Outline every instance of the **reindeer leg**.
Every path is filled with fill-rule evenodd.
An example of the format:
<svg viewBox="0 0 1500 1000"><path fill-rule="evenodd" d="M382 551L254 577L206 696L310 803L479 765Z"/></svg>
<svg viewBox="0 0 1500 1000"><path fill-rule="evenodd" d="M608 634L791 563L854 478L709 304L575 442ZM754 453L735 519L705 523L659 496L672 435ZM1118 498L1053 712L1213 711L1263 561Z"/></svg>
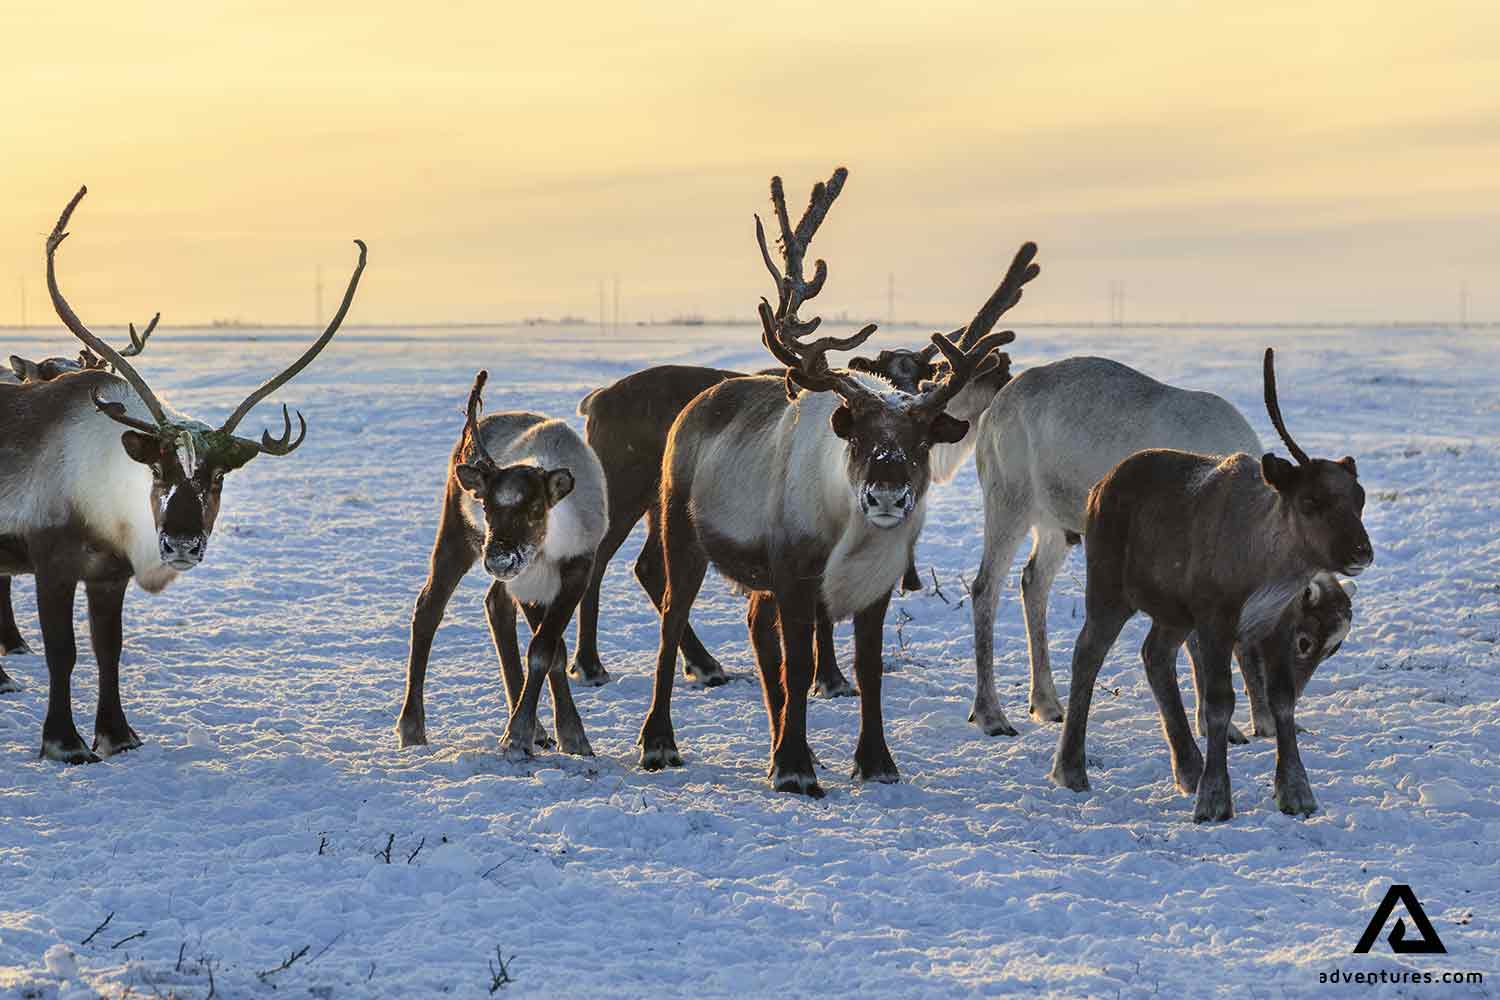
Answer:
<svg viewBox="0 0 1500 1000"><path fill-rule="evenodd" d="M637 578L660 612L667 582L667 576L658 526L659 517L653 509L647 516L648 536L635 567ZM684 624L679 646L683 661L683 673L686 678L699 681L706 687L720 686L729 680L728 674L714 656L708 652L689 622Z"/></svg>
<svg viewBox="0 0 1500 1000"><path fill-rule="evenodd" d="M808 595L800 604L790 604L780 596L776 597L782 636L782 720L773 749L771 783L775 790L804 794L814 798L821 798L826 794L817 781L813 757L807 739L807 696L813 673L813 645L817 604L816 595ZM804 616L809 620L799 621L788 609L795 606L813 609L813 614Z"/></svg>
<svg viewBox="0 0 1500 1000"><path fill-rule="evenodd" d="M1281 641L1274 637L1261 645L1261 659L1265 666L1267 693L1275 723L1276 743L1275 799L1281 812L1294 816L1307 816L1317 811L1318 806L1300 756L1294 714L1296 687L1289 640Z"/></svg>
<svg viewBox="0 0 1500 1000"><path fill-rule="evenodd" d="M476 546L470 537L459 507L460 500L456 485L450 483L444 511L431 557L428 577L416 600L412 618L406 688L402 707L396 726L401 747L426 744L424 689L427 666L434 635L442 620L446 606L460 581L478 557Z"/></svg>
<svg viewBox="0 0 1500 1000"><path fill-rule="evenodd" d="M94 749L100 756L107 757L119 752L140 747L143 743L127 721L123 709L119 688L119 666L123 641L122 614L124 597L129 580L87 581L85 588L88 605L91 641L99 669L99 694L96 715Z"/></svg>
<svg viewBox="0 0 1500 1000"><path fill-rule="evenodd" d="M1186 794L1193 794L1199 785L1203 770L1203 759L1189 726L1177 680L1176 669L1177 652L1186 637L1187 631L1165 627L1160 622L1154 622L1141 650L1141 655L1151 689L1158 706L1164 733L1171 752L1174 776L1178 789Z"/></svg>
<svg viewBox="0 0 1500 1000"><path fill-rule="evenodd" d="M815 633L815 672L812 694L826 698L850 696L857 692L842 673L838 666L833 633L834 627L825 607L819 604Z"/></svg>
<svg viewBox="0 0 1500 1000"><path fill-rule="evenodd" d="M568 678L565 633L566 625L591 576L589 559L581 557L564 563L559 592L546 608L525 607L535 634L548 628L549 616L562 622L559 628L559 653L547 678L554 708L554 727L557 742L564 753L580 756L594 756L585 734L582 720L572 696Z"/></svg>
<svg viewBox="0 0 1500 1000"><path fill-rule="evenodd" d="M881 700L883 627L890 596L888 592L883 598L855 615L855 668L861 698L861 718L852 776L855 780L894 783L899 780L899 774L885 739Z"/></svg>
<svg viewBox="0 0 1500 1000"><path fill-rule="evenodd" d="M768 715L770 745L773 749L778 744L785 703L785 694L782 682L783 666L782 642L777 604L771 592L760 591L750 594L747 613L747 628L762 682L763 697ZM768 779L774 775L775 766L774 756L768 769Z"/></svg>
<svg viewBox="0 0 1500 1000"><path fill-rule="evenodd" d="M600 686L609 682L610 676L600 659L597 647L597 631L602 580L610 563L644 511L644 507L634 511L616 509L617 498L611 494L609 498L610 520L604 537L597 548L591 568L589 582L579 605L577 629L577 647L568 673L575 679L587 685ZM637 576L641 572L637 563Z"/></svg>
<svg viewBox="0 0 1500 1000"><path fill-rule="evenodd" d="M986 735L1018 735L1018 731L1008 720L997 699L994 683L994 621L1001 590L1015 552L1026 530L1005 492L993 487L985 486L985 523L983 553L978 573L973 585L971 603L976 671L975 700L969 718ZM989 484L987 448L980 447L976 455L981 483Z"/></svg>
<svg viewBox="0 0 1500 1000"><path fill-rule="evenodd" d="M1036 525L1033 530L1034 538L1033 551L1021 575L1021 587L1031 669L1030 696L1030 714L1034 720L1045 722L1061 722L1063 715L1050 667L1047 637L1047 620L1048 598L1056 575L1067 556L1068 547L1064 531Z"/></svg>
<svg viewBox="0 0 1500 1000"><path fill-rule="evenodd" d="M1089 790L1085 748L1087 720L1096 679L1106 655L1134 611L1114 594L1096 596L1091 586L1086 602L1086 618L1074 648L1068 706L1050 777L1055 784L1079 792Z"/></svg>
<svg viewBox="0 0 1500 1000"><path fill-rule="evenodd" d="M486 593L485 605L488 623L500 662L507 709L507 720L514 714L524 687L524 681L516 629L516 604L503 582L495 580ZM551 739L538 723L534 743L544 747L551 746ZM534 632L540 617L540 610L526 605L527 616Z"/></svg>
<svg viewBox="0 0 1500 1000"><path fill-rule="evenodd" d="M1203 661L1199 647L1198 632L1190 632L1186 642L1191 668L1197 708L1197 726L1199 735L1206 737L1207 731L1207 720L1203 678L1200 665ZM1248 744L1249 740L1244 734L1231 720L1228 729L1228 743L1239 745ZM1246 678L1247 688L1250 683L1248 674Z"/></svg>
<svg viewBox="0 0 1500 1000"><path fill-rule="evenodd" d="M11 595L11 577L0 577L0 656L19 655L31 655L33 651L20 634L14 616ZM0 692L17 689L5 674L3 668L0 668Z"/></svg>
<svg viewBox="0 0 1500 1000"><path fill-rule="evenodd" d="M1251 735L1258 737L1273 737L1277 734L1274 713L1269 703L1268 692L1268 679L1264 659L1259 649L1241 643L1236 646L1235 653L1245 687L1251 715Z"/></svg>
<svg viewBox="0 0 1500 1000"><path fill-rule="evenodd" d="M658 770L668 766L682 766L682 761L676 745L670 711L671 693L679 644L686 627L689 613L707 571L708 559L694 533L684 499L663 504L661 540L667 573L667 585L663 595L659 646L651 705L638 739L641 748L641 766L647 770Z"/></svg>
<svg viewBox="0 0 1500 1000"><path fill-rule="evenodd" d="M70 764L99 762L100 758L88 748L77 731L71 709L71 677L76 661L76 647L73 618L77 578L70 573L40 565L36 569L37 601L49 676L48 704L42 734L41 757Z"/></svg>
<svg viewBox="0 0 1500 1000"><path fill-rule="evenodd" d="M1203 773L1198 786L1194 822L1229 820L1234 815L1227 761L1228 731L1234 705L1234 694L1231 675L1231 660L1234 642L1233 629L1216 622L1210 625L1200 625L1198 642L1202 657L1201 669L1202 693L1205 702L1207 750Z"/></svg>

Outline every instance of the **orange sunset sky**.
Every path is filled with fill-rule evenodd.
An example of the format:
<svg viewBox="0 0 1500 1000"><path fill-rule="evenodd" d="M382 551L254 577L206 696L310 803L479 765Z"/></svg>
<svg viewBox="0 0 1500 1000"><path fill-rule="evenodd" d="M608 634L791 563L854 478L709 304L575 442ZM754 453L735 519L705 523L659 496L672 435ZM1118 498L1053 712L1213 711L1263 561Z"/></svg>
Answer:
<svg viewBox="0 0 1500 1000"><path fill-rule="evenodd" d="M852 177L813 248L831 264L821 312L884 316L888 275L895 273L897 319L959 320L987 295L1020 240L1038 240L1044 271L1015 320L1104 320L1110 281L1126 282L1128 316L1143 320L1453 320L1466 282L1471 318L1500 320L1500 6L1492 2L1106 3L489 3L22 3L0 6L0 94L6 144L0 198L0 324L19 321L23 288L31 323L52 323L43 285L43 236L77 185L90 185L60 259L72 302L101 326L164 312L164 323L314 321L314 275L321 267L330 311L363 237L372 251L354 322L484 321L566 313L597 315L599 282L619 278L625 320L693 313L748 317L769 284L754 248L751 212L765 211L768 175L781 172L799 209L810 183L845 163Z"/></svg>

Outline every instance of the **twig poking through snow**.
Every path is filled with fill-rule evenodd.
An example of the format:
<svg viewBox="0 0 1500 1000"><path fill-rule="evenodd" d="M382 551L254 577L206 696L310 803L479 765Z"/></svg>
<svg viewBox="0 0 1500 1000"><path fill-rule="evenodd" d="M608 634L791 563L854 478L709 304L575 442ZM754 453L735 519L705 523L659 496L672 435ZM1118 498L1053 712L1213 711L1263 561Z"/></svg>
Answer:
<svg viewBox="0 0 1500 1000"><path fill-rule="evenodd" d="M124 944L133 940L146 937L147 931L143 929L118 941L111 945L111 950L117 949Z"/></svg>
<svg viewBox="0 0 1500 1000"><path fill-rule="evenodd" d="M80 945L87 945L109 924L115 914L112 910L101 923L85 938L80 943Z"/></svg>
<svg viewBox="0 0 1500 1000"><path fill-rule="evenodd" d="M319 856L323 856L329 843L326 835L320 834L320 841L317 852Z"/></svg>
<svg viewBox="0 0 1500 1000"><path fill-rule="evenodd" d="M326 953L345 935L346 931L342 930L332 939L316 954L309 960L309 963L313 962L320 958Z"/></svg>
<svg viewBox="0 0 1500 1000"><path fill-rule="evenodd" d="M943 592L936 574L935 566L930 566L929 569L933 582L934 588L934 594L946 604L952 604L950 600Z"/></svg>
<svg viewBox="0 0 1500 1000"><path fill-rule="evenodd" d="M186 944L185 939L181 944L179 951L179 954L174 971L180 973L182 969L182 965L185 953Z"/></svg>
<svg viewBox="0 0 1500 1000"><path fill-rule="evenodd" d="M412 864L417 855L418 855L425 845L425 835L414 850L408 855L407 860L408 865Z"/></svg>
<svg viewBox="0 0 1500 1000"><path fill-rule="evenodd" d="M276 968L256 973L256 977L263 982L267 982L270 977L288 969L300 959L306 955L310 949L310 944L292 953Z"/></svg>
<svg viewBox="0 0 1500 1000"><path fill-rule="evenodd" d="M488 963L492 979L489 991L492 995L508 984L515 981L509 972L509 963L514 961L514 955L507 961L503 956L499 945L495 949L496 961ZM496 966L498 962L498 971Z"/></svg>
<svg viewBox="0 0 1500 1000"><path fill-rule="evenodd" d="M386 864L390 864L395 835L393 833L389 835L387 844L383 851L376 852L376 856L382 858Z"/></svg>

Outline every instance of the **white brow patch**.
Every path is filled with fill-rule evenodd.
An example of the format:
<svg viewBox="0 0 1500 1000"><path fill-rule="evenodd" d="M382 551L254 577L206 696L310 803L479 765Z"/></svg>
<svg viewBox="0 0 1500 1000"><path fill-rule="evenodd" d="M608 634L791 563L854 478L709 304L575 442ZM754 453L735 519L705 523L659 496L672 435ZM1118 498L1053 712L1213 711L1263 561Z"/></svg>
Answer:
<svg viewBox="0 0 1500 1000"><path fill-rule="evenodd" d="M502 486L496 488L491 495L492 500L501 506L512 507L521 504L526 498L525 492L513 486Z"/></svg>

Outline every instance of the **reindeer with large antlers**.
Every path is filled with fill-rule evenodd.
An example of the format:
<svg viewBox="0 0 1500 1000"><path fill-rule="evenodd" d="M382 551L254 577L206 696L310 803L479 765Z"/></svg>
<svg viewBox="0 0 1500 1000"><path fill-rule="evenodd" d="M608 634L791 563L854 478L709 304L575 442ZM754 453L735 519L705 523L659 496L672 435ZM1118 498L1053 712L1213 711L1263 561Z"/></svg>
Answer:
<svg viewBox="0 0 1500 1000"><path fill-rule="evenodd" d="M785 271L776 268L758 216L755 227L762 257L778 288L778 304L760 303L764 346L786 367L785 376L728 379L695 398L673 424L663 461L660 534L667 574L652 706L640 733L642 765L648 769L681 765L669 710L676 655L689 612L710 562L751 594L747 625L763 683L772 743L770 777L774 789L822 796L806 734L806 702L813 664L813 635L820 607L833 620L854 617L855 669L861 700L861 724L853 774L859 780L897 781L898 772L885 741L880 703L883 621L893 586L900 579L923 520L933 446L961 441L969 426L944 411L967 383L1001 363L996 350L1015 335L989 331L1036 272L1029 243L1018 255L1005 279L957 341L935 334L933 343L948 362L943 373L915 394L901 392L882 379L828 365L828 351L857 349L875 330L872 325L849 337L807 340L820 321L799 319L798 308L822 290L827 264L816 260L811 281L802 272L807 246L845 182L843 168L815 187L808 208L793 228L779 177L770 183Z"/></svg>
<svg viewBox="0 0 1500 1000"><path fill-rule="evenodd" d="M49 676L49 696L40 749L44 757L70 763L89 762L141 744L126 720L118 690L124 592L132 578L147 592L157 592L202 560L218 513L223 477L261 454L287 455L305 438L306 422L298 413L299 434L292 438L290 412L283 406L284 432L278 438L265 431L258 442L233 433L254 406L298 374L327 346L348 312L365 264L366 248L359 240L359 259L339 309L322 335L295 363L254 391L217 429L168 409L126 358L90 331L64 298L56 279L55 256L72 214L87 189L81 188L64 210L46 243L48 289L57 315L85 347L113 367L115 374L96 368L37 384L0 387L0 573L34 575ZM78 582L85 583L93 645L101 676L93 753L79 735L72 716L70 680L76 659L73 607Z"/></svg>
<svg viewBox="0 0 1500 1000"><path fill-rule="evenodd" d="M1265 403L1272 423L1298 465L1266 452L1259 461L1242 452L1223 458L1167 449L1145 450L1126 458L1094 486L1087 498L1084 539L1087 562L1085 620L1074 649L1068 705L1051 775L1053 782L1076 791L1088 790L1084 739L1094 683L1105 656L1129 618L1143 610L1153 623L1140 653L1170 747L1177 788L1196 793L1195 821L1226 820L1233 816L1227 760L1228 733L1234 702L1230 668L1236 646L1261 662L1276 739L1275 799L1281 811L1295 816L1313 813L1317 805L1298 751L1294 710L1299 687L1293 642L1298 599L1320 573L1359 574L1373 562L1373 548L1361 519L1365 500L1354 458L1310 459L1286 431L1278 403L1272 350L1266 349L1263 365ZM1194 655L1206 730L1206 761L1190 733L1175 675L1177 651L1195 630L1198 638Z"/></svg>
<svg viewBox="0 0 1500 1000"><path fill-rule="evenodd" d="M19 384L49 381L62 375L107 367L107 362L83 347L76 358L50 357L37 362L12 355L9 360L11 372L0 371L0 384ZM9 576L0 576L0 656L32 655L33 651L20 633L15 621L11 595L11 580ZM140 334L132 322L128 328L130 344L119 351L125 357L140 355L161 317L158 312ZM0 694L20 689L0 665Z"/></svg>

